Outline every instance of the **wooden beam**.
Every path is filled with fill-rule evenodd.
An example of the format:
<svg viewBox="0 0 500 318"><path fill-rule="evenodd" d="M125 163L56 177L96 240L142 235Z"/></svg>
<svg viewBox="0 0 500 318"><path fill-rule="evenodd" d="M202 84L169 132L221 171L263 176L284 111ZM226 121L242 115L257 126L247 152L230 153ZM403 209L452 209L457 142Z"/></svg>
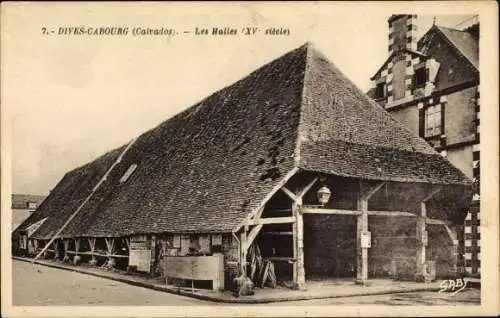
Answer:
<svg viewBox="0 0 500 318"><path fill-rule="evenodd" d="M293 231L269 231L267 232L262 232L261 235L293 235Z"/></svg>
<svg viewBox="0 0 500 318"><path fill-rule="evenodd" d="M267 211L272 212L289 212L293 209L289 208L273 208L271 209L267 209Z"/></svg>
<svg viewBox="0 0 500 318"><path fill-rule="evenodd" d="M289 181L289 179L293 177L300 169L294 166L279 182L266 196L260 203L258 207L253 210L234 230L233 233L238 232L241 228L243 226L247 224L257 213L259 211L264 208L267 203L281 188L283 186Z"/></svg>
<svg viewBox="0 0 500 318"><path fill-rule="evenodd" d="M87 238L89 243L91 253L92 252L94 252L96 243L96 238Z"/></svg>
<svg viewBox="0 0 500 318"><path fill-rule="evenodd" d="M361 188L360 191L360 200L365 200L367 201L387 183L383 182L380 182L375 186L364 191L364 193L361 193Z"/></svg>
<svg viewBox="0 0 500 318"><path fill-rule="evenodd" d="M264 225L265 224L275 224L294 223L295 221L295 217L274 217L272 218L260 218L260 219L253 222L252 225L256 225L260 224Z"/></svg>
<svg viewBox="0 0 500 318"><path fill-rule="evenodd" d="M246 242L244 248L247 249L250 247L256 237L263 226L262 224L258 224L248 233Z"/></svg>
<svg viewBox="0 0 500 318"><path fill-rule="evenodd" d="M449 236L453 243L453 245L458 245L458 241L456 232L450 228L447 224L443 224Z"/></svg>
<svg viewBox="0 0 500 318"><path fill-rule="evenodd" d="M440 187L438 188L437 188L430 192L421 202L426 202L436 195L438 193L441 191L441 187Z"/></svg>
<svg viewBox="0 0 500 318"><path fill-rule="evenodd" d="M324 214L345 215L355 215L353 216L361 215L361 211L355 210L348 210L334 209L318 208L308 207L304 207L302 208L301 209L302 213L307 214Z"/></svg>
<svg viewBox="0 0 500 318"><path fill-rule="evenodd" d="M256 220L260 219L262 215L265 208L265 206L262 206L257 212L254 216L253 219Z"/></svg>
<svg viewBox="0 0 500 318"><path fill-rule="evenodd" d="M370 191L371 195L365 195L358 199L358 208L361 212L361 215L358 216L357 223L357 281L364 284L368 278L368 248L361 244L362 233L368 231L368 198L376 191ZM374 190L375 188L371 189Z"/></svg>
<svg viewBox="0 0 500 318"><path fill-rule="evenodd" d="M295 202L297 199L298 198L294 193L284 186L282 186L281 189L291 200Z"/></svg>
<svg viewBox="0 0 500 318"><path fill-rule="evenodd" d="M80 247L80 240L81 239L77 238L75 240L75 253L78 255Z"/></svg>
<svg viewBox="0 0 500 318"><path fill-rule="evenodd" d="M315 178L303 189L301 191L298 196L298 197L302 199L303 197L310 189L318 180L317 176L316 178Z"/></svg>
<svg viewBox="0 0 500 318"><path fill-rule="evenodd" d="M332 209L321 208L309 207L303 207L301 211L305 214L322 214L345 215L350 215L357 216L362 214L362 211L358 210L354 210ZM385 216L394 217L398 216L413 217L417 217L417 215L410 212L400 211L372 211L367 211L368 215L381 216Z"/></svg>
<svg viewBox="0 0 500 318"><path fill-rule="evenodd" d="M416 265L417 271L417 275L421 275L425 274L423 270L424 270L424 266L426 259L426 247L427 243L424 239L424 235L426 235L426 221L427 217L426 204L423 200L420 205L421 205L421 215L417 222L417 235L419 242L420 247L416 259L417 263ZM429 195L427 199L431 197Z"/></svg>
<svg viewBox="0 0 500 318"><path fill-rule="evenodd" d="M65 257L67 254L67 252L69 248L69 239L63 239L64 248L65 252Z"/></svg>
<svg viewBox="0 0 500 318"><path fill-rule="evenodd" d="M419 242L420 247L416 257L416 261L417 275L421 275L425 274L424 271L426 259L426 247L428 243L428 233L426 228L426 224L444 224L439 220L434 220L427 218L427 202L441 190L441 186L433 190L421 201L420 206L420 217L417 222L417 235Z"/></svg>
<svg viewBox="0 0 500 318"><path fill-rule="evenodd" d="M446 230L449 236L452 241L453 245L453 268L455 273L457 272L458 260L458 240L456 230L456 228L450 228L448 225L444 224Z"/></svg>
<svg viewBox="0 0 500 318"><path fill-rule="evenodd" d="M294 254L293 257L296 258L296 262L293 263L293 276L294 288L300 290L305 290L305 277L304 260L303 227L303 216L301 210L302 198L298 198L292 206L292 212L296 220L296 221L293 225L293 250Z"/></svg>
<svg viewBox="0 0 500 318"><path fill-rule="evenodd" d="M425 223L429 224L438 225L451 225L452 223L453 222L447 221L436 219L428 218L424 218Z"/></svg>
<svg viewBox="0 0 500 318"><path fill-rule="evenodd" d="M413 213L409 212L401 211L370 211L369 209L368 214L369 215L376 216L380 216L399 217L417 217L417 215Z"/></svg>
<svg viewBox="0 0 500 318"><path fill-rule="evenodd" d="M242 230L240 234L240 274L242 274L246 276L247 258L247 249L245 248L247 239L247 234L245 230Z"/></svg>

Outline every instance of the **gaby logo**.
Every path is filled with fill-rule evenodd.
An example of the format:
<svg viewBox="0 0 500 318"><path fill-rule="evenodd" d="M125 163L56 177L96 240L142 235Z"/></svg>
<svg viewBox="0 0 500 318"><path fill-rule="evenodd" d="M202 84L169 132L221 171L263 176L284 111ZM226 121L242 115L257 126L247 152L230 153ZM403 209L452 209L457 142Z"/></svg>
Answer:
<svg viewBox="0 0 500 318"><path fill-rule="evenodd" d="M455 295L464 289L465 289L469 280L468 278L458 278L454 280L443 280L440 285L440 289L438 293L451 292L451 296Z"/></svg>

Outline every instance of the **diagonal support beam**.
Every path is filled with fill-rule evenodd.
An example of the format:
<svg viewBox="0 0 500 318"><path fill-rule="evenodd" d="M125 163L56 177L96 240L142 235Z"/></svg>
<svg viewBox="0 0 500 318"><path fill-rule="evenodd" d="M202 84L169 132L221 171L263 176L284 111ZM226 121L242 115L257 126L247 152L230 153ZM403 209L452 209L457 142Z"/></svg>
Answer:
<svg viewBox="0 0 500 318"><path fill-rule="evenodd" d="M282 187L281 188L281 189L284 193L288 195L291 200L295 202L297 199L298 198L294 193L284 186Z"/></svg>
<svg viewBox="0 0 500 318"><path fill-rule="evenodd" d="M251 245L259 233L263 226L263 224L259 224L252 228L252 230L248 233L247 238L245 243L244 241L244 249L248 250L248 249Z"/></svg>
<svg viewBox="0 0 500 318"><path fill-rule="evenodd" d="M448 224L443 224L449 236L453 243L453 245L458 245L458 240L456 234L456 232L449 227Z"/></svg>
<svg viewBox="0 0 500 318"><path fill-rule="evenodd" d="M437 188L430 192L421 202L424 203L428 201L441 191L441 187Z"/></svg>
<svg viewBox="0 0 500 318"><path fill-rule="evenodd" d="M367 201L377 192L386 184L385 182L381 182L375 186L370 188L365 191L360 191L360 200L365 201Z"/></svg>
<svg viewBox="0 0 500 318"><path fill-rule="evenodd" d="M298 196L298 198L303 198L303 197L311 188L318 180L317 176L316 178L315 178L302 190Z"/></svg>

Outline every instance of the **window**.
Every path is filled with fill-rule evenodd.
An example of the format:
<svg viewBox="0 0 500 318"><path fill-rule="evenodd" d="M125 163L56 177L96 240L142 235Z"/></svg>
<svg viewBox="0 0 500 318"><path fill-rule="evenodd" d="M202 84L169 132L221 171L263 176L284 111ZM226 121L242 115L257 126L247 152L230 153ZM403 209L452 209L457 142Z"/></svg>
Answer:
<svg viewBox="0 0 500 318"><path fill-rule="evenodd" d="M434 105L429 107L425 110L425 137L432 137L437 135L441 135L442 131L441 120L442 122L441 106L439 103L438 105Z"/></svg>
<svg viewBox="0 0 500 318"><path fill-rule="evenodd" d="M414 74L413 81L415 87L419 87L424 86L427 80L427 72L424 66L423 68L416 69Z"/></svg>
<svg viewBox="0 0 500 318"><path fill-rule="evenodd" d="M385 83L379 83L376 85L375 98L383 98L385 95Z"/></svg>
<svg viewBox="0 0 500 318"><path fill-rule="evenodd" d="M123 175L120 179L119 182L122 183L126 181L132 174L137 167L137 164L132 164L128 169Z"/></svg>
<svg viewBox="0 0 500 318"><path fill-rule="evenodd" d="M27 202L27 205L28 209L36 209L37 207L37 206L36 202Z"/></svg>

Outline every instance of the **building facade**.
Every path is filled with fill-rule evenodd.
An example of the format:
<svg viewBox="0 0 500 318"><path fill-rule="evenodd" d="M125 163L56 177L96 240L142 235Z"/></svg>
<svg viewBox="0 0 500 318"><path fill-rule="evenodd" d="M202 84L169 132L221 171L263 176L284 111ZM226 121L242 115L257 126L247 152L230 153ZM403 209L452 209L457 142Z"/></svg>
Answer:
<svg viewBox="0 0 500 318"><path fill-rule="evenodd" d="M461 237L461 251L464 263L464 269L471 274L480 274L480 220L479 205L480 191L480 106L479 83L479 23L475 23L466 29L460 30L443 27L434 24L420 39L416 38L416 15L393 15L388 20L389 29L388 58L371 79L372 87L367 94L412 131L425 140L465 174L475 181L475 191L471 208L466 219Z"/></svg>
<svg viewBox="0 0 500 318"><path fill-rule="evenodd" d="M39 195L17 194L12 194L11 198L12 202L12 231L14 231L24 220L28 218L31 213L34 212L45 198L45 196Z"/></svg>
<svg viewBox="0 0 500 318"><path fill-rule="evenodd" d="M472 195L472 181L425 142L383 110L360 90L320 52L306 44L287 53L134 139L129 143L67 173L39 208L18 229L16 234L29 240L27 253L68 262L88 262L93 265L144 272L165 277L167 284L205 284L214 289L231 288L235 277L247 277L260 286L281 284L300 289L305 288L307 279L349 277L363 284L373 277L417 280L455 277L457 273L457 227L464 222Z"/></svg>

